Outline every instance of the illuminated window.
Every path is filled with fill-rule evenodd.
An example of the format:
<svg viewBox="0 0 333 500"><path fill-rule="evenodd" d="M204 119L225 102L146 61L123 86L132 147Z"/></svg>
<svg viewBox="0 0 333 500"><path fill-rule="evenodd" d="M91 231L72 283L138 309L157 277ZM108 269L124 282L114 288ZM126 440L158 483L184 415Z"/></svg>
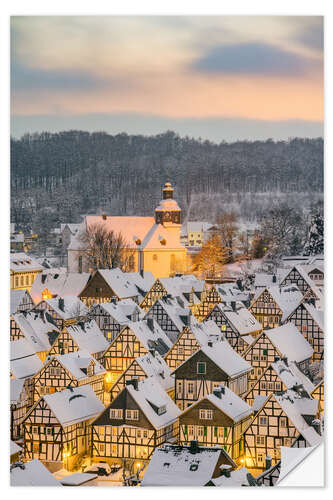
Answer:
<svg viewBox="0 0 333 500"><path fill-rule="evenodd" d="M202 419L210 419L210 421L213 417L213 411L209 409L200 409L199 412L199 418Z"/></svg>
<svg viewBox="0 0 333 500"><path fill-rule="evenodd" d="M139 420L139 411L137 410L126 409L126 419L131 420Z"/></svg>
<svg viewBox="0 0 333 500"><path fill-rule="evenodd" d="M113 419L122 419L123 417L123 410L121 409L110 409L110 418Z"/></svg>
<svg viewBox="0 0 333 500"><path fill-rule="evenodd" d="M260 446L265 446L265 436L263 436L257 435L256 438L256 444Z"/></svg>

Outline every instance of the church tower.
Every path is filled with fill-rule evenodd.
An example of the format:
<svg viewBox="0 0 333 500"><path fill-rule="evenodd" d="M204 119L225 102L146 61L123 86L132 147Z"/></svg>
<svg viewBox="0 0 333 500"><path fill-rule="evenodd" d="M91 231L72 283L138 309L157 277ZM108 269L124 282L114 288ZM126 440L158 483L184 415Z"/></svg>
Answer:
<svg viewBox="0 0 333 500"><path fill-rule="evenodd" d="M161 224L167 229L171 232L180 237L181 219L181 210L176 200L173 199L174 189L170 182L166 182L162 190L163 198L158 206L155 210L155 220L156 224Z"/></svg>

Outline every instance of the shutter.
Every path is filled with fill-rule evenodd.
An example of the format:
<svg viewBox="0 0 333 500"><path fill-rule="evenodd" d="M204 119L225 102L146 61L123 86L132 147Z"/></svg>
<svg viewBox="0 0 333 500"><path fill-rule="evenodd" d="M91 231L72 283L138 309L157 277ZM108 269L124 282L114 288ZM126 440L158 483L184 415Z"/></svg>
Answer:
<svg viewBox="0 0 333 500"><path fill-rule="evenodd" d="M208 427L204 426L204 436L207 436L207 428Z"/></svg>
<svg viewBox="0 0 333 500"><path fill-rule="evenodd" d="M188 431L188 427L186 423L184 426L184 434L187 435Z"/></svg>
<svg viewBox="0 0 333 500"><path fill-rule="evenodd" d="M226 438L228 433L227 427L224 427L224 438Z"/></svg>
<svg viewBox="0 0 333 500"><path fill-rule="evenodd" d="M218 430L217 427L214 427L214 435L216 438L218 434Z"/></svg>

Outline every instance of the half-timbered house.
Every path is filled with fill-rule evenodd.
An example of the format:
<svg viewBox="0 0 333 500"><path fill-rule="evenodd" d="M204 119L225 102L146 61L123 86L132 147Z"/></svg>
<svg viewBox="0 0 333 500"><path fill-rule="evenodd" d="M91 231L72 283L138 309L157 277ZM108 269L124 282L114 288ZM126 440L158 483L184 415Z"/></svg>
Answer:
<svg viewBox="0 0 333 500"><path fill-rule="evenodd" d="M148 319L134 322L129 322L109 346L104 353L103 358L103 364L109 375L110 384L114 383L135 358L145 354L151 349L155 349L163 358L172 345L169 339L155 320L151 318L146 318Z"/></svg>
<svg viewBox="0 0 333 500"><path fill-rule="evenodd" d="M57 338L60 332L53 322L49 321L45 311L38 311L28 312L23 312L14 314L11 319L11 323L10 340L13 341L24 337L32 347L35 353L38 355L42 362L46 360L47 353Z"/></svg>
<svg viewBox="0 0 333 500"><path fill-rule="evenodd" d="M293 285L291 284L297 285L298 289L302 292L303 295L307 294L308 297L308 291L313 290L314 295L309 295L315 297L316 284L312 280L303 265L297 265L288 270L285 276L281 281L280 286L289 285Z"/></svg>
<svg viewBox="0 0 333 500"><path fill-rule="evenodd" d="M167 441L178 437L178 419L180 411L156 379L151 377L143 380L134 379L131 384L129 381L125 387L103 412L92 423L92 458L97 461L118 462L122 459L145 460L149 459L156 447L160 446Z"/></svg>
<svg viewBox="0 0 333 500"><path fill-rule="evenodd" d="M200 323L191 315L189 326L184 327L182 332L177 340L165 357L165 360L169 366L173 370L187 359L198 350L201 346L206 344L210 340L214 341L224 337L224 335L216 323L211 320Z"/></svg>
<svg viewBox="0 0 333 500"><path fill-rule="evenodd" d="M324 311L316 308L314 304L314 299L304 299L288 317L287 316L286 322L294 323L304 337L312 346L314 351L313 354L313 361L319 361L323 359L324 347Z"/></svg>
<svg viewBox="0 0 333 500"><path fill-rule="evenodd" d="M143 318L145 312L131 299L124 299L117 302L117 301L113 299L109 302L101 303L96 305L91 308L90 315L95 320L108 342L112 342L120 332L129 322L133 322Z"/></svg>
<svg viewBox="0 0 333 500"><path fill-rule="evenodd" d="M275 328L285 321L288 316L297 306L304 297L296 285L287 285L285 286L272 286L256 293L250 305L249 310L258 321L265 328Z"/></svg>
<svg viewBox="0 0 333 500"><path fill-rule="evenodd" d="M83 303L90 307L93 305L111 301L113 299L117 301L120 300L130 298L137 302L138 302L140 293L133 279L127 273L123 273L118 267L113 269L99 269L94 272L79 296Z"/></svg>
<svg viewBox="0 0 333 500"><path fill-rule="evenodd" d="M215 305L220 303L227 304L233 304L238 301L243 303L247 308L250 304L250 297L249 292L244 289L242 285L240 289L236 283L227 283L223 284L214 284L209 290L205 290L202 295L202 299L200 304L192 308L193 313L199 321L203 321L208 315Z"/></svg>
<svg viewBox="0 0 333 500"><path fill-rule="evenodd" d="M80 350L84 350L94 357L97 361L101 361L104 352L109 344L94 320L88 320L88 321L72 324L64 328L48 352L48 356L62 354L60 355Z"/></svg>
<svg viewBox="0 0 333 500"><path fill-rule="evenodd" d="M184 306L183 300L179 297L171 297L170 295L166 295L154 303L154 304L144 317L147 318L154 318L173 344L175 343L184 327L189 325L191 310L187 307Z"/></svg>
<svg viewBox="0 0 333 500"><path fill-rule="evenodd" d="M172 297L180 297L184 303L185 306L191 307L200 304L201 299L205 288L205 282L196 278L192 275L183 275L179 276L175 276L171 278L158 278L154 283L146 295L144 300L141 302L140 307L147 312L154 304L158 300L162 298L163 296L168 295Z"/></svg>
<svg viewBox="0 0 333 500"><path fill-rule="evenodd" d="M209 394L219 385L224 384L237 394L242 396L248 389L248 374L252 368L250 364L234 351L226 339L222 338L214 342L209 340L206 344L202 345L196 352L180 365L171 373L175 375L175 402L182 411L195 402Z"/></svg>
<svg viewBox="0 0 333 500"><path fill-rule="evenodd" d="M90 445L90 429L89 424L105 407L88 384L78 387L71 387L58 392L41 397L28 412L23 422L24 436L24 448L25 460L38 459L51 466L56 462L60 463L62 468L71 470L85 454L89 453Z"/></svg>
<svg viewBox="0 0 333 500"><path fill-rule="evenodd" d="M301 385L310 395L314 389L314 386L310 379L300 371L295 362L289 361L286 358L282 359L276 358L276 361L268 366L264 371L260 377L243 397L246 402L251 406L253 406L256 400L262 400L271 394L293 388L293 387Z"/></svg>
<svg viewBox="0 0 333 500"><path fill-rule="evenodd" d="M223 474L224 467L228 470L232 470L236 468L236 464L224 449L217 447L209 447L199 446L197 442L193 441L190 446L183 446L166 444L162 447L155 450L145 471L141 486L204 486L210 483L214 478L218 478Z"/></svg>
<svg viewBox="0 0 333 500"><path fill-rule="evenodd" d="M184 444L189 445L192 440L197 440L199 445L206 446L220 446L224 448L233 459L237 461L243 454L241 437L244 430L248 425L251 419L252 413L252 408L229 388L222 384L214 389L212 393L207 395L194 403L190 407L185 409L179 417L179 441L182 446Z"/></svg>
<svg viewBox="0 0 333 500"><path fill-rule="evenodd" d="M313 352L311 345L306 341L294 324L287 323L279 327L272 329L263 331L247 349L241 356L252 365L252 370L249 376L249 386L252 387L271 363L272 363L278 358L286 358L290 361L295 361L300 370L304 371L308 368Z"/></svg>
<svg viewBox="0 0 333 500"><path fill-rule="evenodd" d="M174 390L174 378L172 377L170 368L159 353L152 349L145 355L135 358L111 387L109 392L110 394L110 401L113 401L125 386L127 381L134 379L140 380L151 377L155 378L169 395L173 398Z"/></svg>
<svg viewBox="0 0 333 500"><path fill-rule="evenodd" d="M67 387L78 387L89 384L100 399L103 400L104 390L104 378L106 373L102 365L86 351L80 350L66 354L54 356L48 358L41 369L33 376L34 396L34 402L38 401L42 396L64 390Z"/></svg>
<svg viewBox="0 0 333 500"><path fill-rule="evenodd" d="M323 380L317 384L311 393L311 396L315 399L319 400L319 404L318 411L320 416L323 417L324 413L324 380Z"/></svg>
<svg viewBox="0 0 333 500"><path fill-rule="evenodd" d="M323 287L324 285L324 266L316 263L315 264L305 265L304 267L310 278L318 287Z"/></svg>
<svg viewBox="0 0 333 500"><path fill-rule="evenodd" d="M49 316L47 316L49 321L53 321L59 330L61 330L66 326L79 321L84 321L87 317L89 310L79 299L78 297L70 296L65 297L60 297L42 300L39 304L34 307L32 311L46 311Z"/></svg>
<svg viewBox="0 0 333 500"><path fill-rule="evenodd" d="M24 290L10 290L10 315L20 312L24 311L28 311L35 305L30 294L27 290L23 289Z"/></svg>
<svg viewBox="0 0 333 500"><path fill-rule="evenodd" d="M29 407L29 395L26 389L26 383L24 379L11 379L10 382L10 435L12 440L19 440L22 436L22 427L21 425Z"/></svg>
<svg viewBox="0 0 333 500"><path fill-rule="evenodd" d="M303 387L297 387L297 390L289 390L270 395L261 409L255 416L243 434L244 442L244 458L246 466L250 469L257 470L259 474L266 467L266 457L269 456L272 460L272 465L276 464L281 458L280 451L281 446L291 446L295 439L301 434L305 440L307 446L316 446L321 440L320 434L313 424L318 412L318 401L310 397Z"/></svg>
<svg viewBox="0 0 333 500"><path fill-rule="evenodd" d="M234 302L227 304L220 303L215 305L208 315L206 320L213 320L218 325L230 344L238 353L242 353L254 339L262 330L262 326L245 306L240 302ZM251 335L251 339L247 338Z"/></svg>

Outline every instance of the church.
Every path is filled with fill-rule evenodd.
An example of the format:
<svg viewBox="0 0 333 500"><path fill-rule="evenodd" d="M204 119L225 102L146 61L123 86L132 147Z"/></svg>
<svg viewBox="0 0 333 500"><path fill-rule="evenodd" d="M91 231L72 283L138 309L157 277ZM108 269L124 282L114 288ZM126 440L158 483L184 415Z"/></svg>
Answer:
<svg viewBox="0 0 333 500"><path fill-rule="evenodd" d="M162 199L156 209L153 217L120 216L94 215L85 216L81 229L72 239L68 249L68 272L91 272L80 234L91 227L101 224L109 231L122 235L131 252L129 272L140 272L151 271L155 278L172 276L177 273L183 273L186 269L186 250L180 241L181 219L181 210L177 202L173 197L174 189L170 182L166 182L162 189Z"/></svg>

